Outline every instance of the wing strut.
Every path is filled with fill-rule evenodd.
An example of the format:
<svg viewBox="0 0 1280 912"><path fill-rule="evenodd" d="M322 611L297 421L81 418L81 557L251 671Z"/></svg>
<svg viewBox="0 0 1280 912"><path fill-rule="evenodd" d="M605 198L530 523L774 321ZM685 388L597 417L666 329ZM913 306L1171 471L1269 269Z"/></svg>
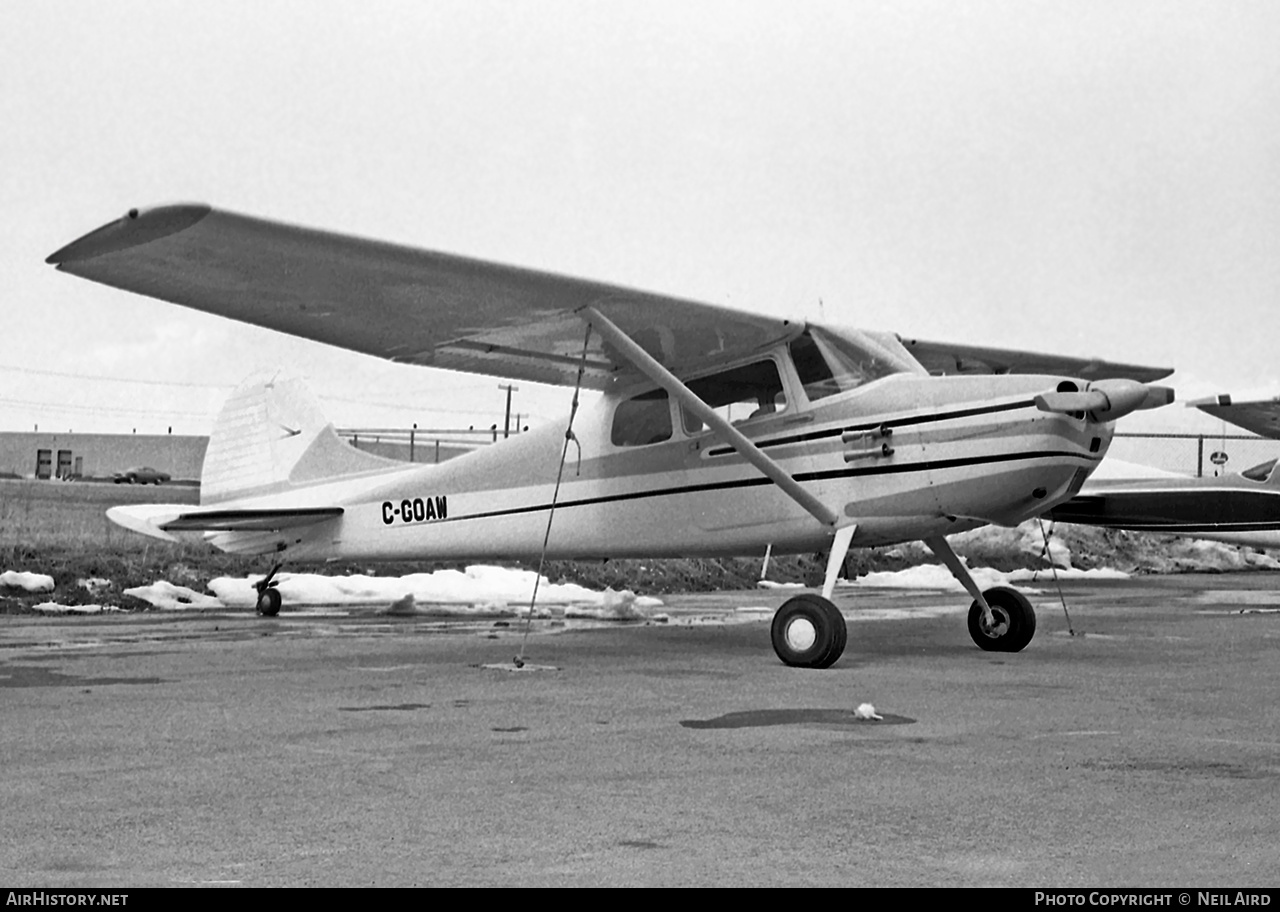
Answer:
<svg viewBox="0 0 1280 912"><path fill-rule="evenodd" d="M724 436L737 452L821 523L834 528L839 520L838 516L807 491L787 472L737 429L708 406L683 383L594 307L589 305L579 312L609 342L638 369L706 424Z"/></svg>

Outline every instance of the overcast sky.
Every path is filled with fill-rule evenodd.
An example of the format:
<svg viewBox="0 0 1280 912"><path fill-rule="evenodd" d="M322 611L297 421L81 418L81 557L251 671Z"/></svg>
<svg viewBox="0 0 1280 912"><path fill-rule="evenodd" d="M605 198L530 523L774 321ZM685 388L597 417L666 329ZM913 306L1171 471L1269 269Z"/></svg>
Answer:
<svg viewBox="0 0 1280 912"><path fill-rule="evenodd" d="M1084 0L984 2L573 2L127 2L12 3L0 31L0 328L0 430L129 430L205 434L225 394L252 370L282 366L305 375L338 425L486 426L503 418L498 380L392 365L56 274L45 256L133 206L195 200L251 214L596 279L764 312L942 339L1173 366L1180 399L1220 392L1280 394L1280 3ZM542 422L568 410L570 391L521 383L513 406ZM1143 427L1220 428L1219 423L1179 406L1143 416Z"/></svg>

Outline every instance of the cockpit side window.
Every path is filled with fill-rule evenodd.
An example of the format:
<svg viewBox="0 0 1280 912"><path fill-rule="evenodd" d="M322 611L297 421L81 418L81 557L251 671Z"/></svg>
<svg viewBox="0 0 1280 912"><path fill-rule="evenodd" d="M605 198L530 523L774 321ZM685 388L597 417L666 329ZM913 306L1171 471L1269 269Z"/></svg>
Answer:
<svg viewBox="0 0 1280 912"><path fill-rule="evenodd" d="M1268 461L1245 470L1241 474L1243 477L1253 481L1264 482L1270 477L1277 463L1277 459L1272 459Z"/></svg>
<svg viewBox="0 0 1280 912"><path fill-rule="evenodd" d="M670 440L673 432L670 406L667 392L662 389L656 389L620 402L615 411L611 435L612 443L617 446L640 446Z"/></svg>
<svg viewBox="0 0 1280 912"><path fill-rule="evenodd" d="M764 360L687 382L687 387L705 403L733 425L784 411L787 401L777 366L772 360ZM705 429L702 420L682 407L682 419L685 432L691 436Z"/></svg>
<svg viewBox="0 0 1280 912"><path fill-rule="evenodd" d="M869 381L902 370L899 366L879 358L871 351L858 350L851 342L832 338L815 329L807 329L790 343L789 350L804 391L810 402L853 389Z"/></svg>

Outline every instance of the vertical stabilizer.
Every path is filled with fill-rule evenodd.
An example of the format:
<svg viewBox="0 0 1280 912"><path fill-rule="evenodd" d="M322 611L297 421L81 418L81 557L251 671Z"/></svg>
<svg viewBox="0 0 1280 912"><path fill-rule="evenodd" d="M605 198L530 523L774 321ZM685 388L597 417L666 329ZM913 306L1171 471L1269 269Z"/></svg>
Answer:
<svg viewBox="0 0 1280 912"><path fill-rule="evenodd" d="M278 375L251 377L232 394L216 420L206 452L201 479L201 504L214 504L241 497L280 492L323 481L405 467L402 463L360 452L342 440L323 415L314 397L300 379Z"/></svg>

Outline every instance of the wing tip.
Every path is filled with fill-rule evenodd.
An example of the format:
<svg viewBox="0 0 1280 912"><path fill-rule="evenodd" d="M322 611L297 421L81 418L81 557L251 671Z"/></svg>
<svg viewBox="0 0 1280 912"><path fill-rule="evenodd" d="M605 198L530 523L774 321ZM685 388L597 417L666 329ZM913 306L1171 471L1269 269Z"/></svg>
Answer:
<svg viewBox="0 0 1280 912"><path fill-rule="evenodd" d="M45 263L61 268L66 264L86 260L136 247L180 232L199 222L212 211L212 207L202 203L180 203L153 207L145 210L131 209L123 216L96 229L57 250L46 258Z"/></svg>

